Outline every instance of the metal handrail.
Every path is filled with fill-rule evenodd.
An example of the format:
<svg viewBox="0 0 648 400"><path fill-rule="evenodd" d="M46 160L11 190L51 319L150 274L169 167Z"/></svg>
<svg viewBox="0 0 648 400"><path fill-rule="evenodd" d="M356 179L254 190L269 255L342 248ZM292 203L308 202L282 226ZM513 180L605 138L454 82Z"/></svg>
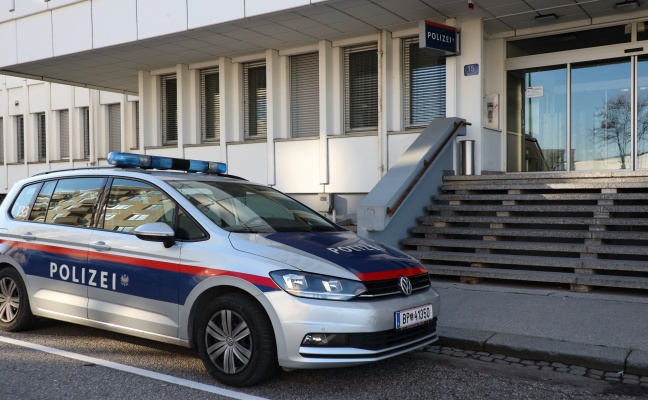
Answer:
<svg viewBox="0 0 648 400"><path fill-rule="evenodd" d="M423 160L423 167L416 176L412 182L408 187L401 195L393 207L387 207L386 212L389 217L393 216L393 215L401 205L417 184L428 168L445 148L450 140L452 139L459 128L464 125L469 126L472 124L465 121L454 122L454 129L443 140L443 142L429 160Z"/></svg>

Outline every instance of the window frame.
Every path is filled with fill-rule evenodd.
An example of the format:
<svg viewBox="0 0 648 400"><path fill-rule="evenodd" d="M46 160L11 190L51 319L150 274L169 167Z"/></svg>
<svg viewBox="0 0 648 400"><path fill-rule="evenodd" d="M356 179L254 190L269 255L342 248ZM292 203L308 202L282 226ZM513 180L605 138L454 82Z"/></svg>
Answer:
<svg viewBox="0 0 648 400"><path fill-rule="evenodd" d="M265 60L261 61L253 62L243 64L243 91L244 125L244 139L249 140L262 139L267 137L267 119L268 115L267 104L267 69ZM263 74L258 77L263 83L263 87L259 86L256 92L263 90L265 93L260 97L258 92L254 97L250 96L251 90L253 89L250 85L250 71L263 69ZM252 125L252 115L251 100L255 99L254 103L257 112L254 116L257 123ZM266 120L265 129L259 129L260 121ZM264 104L261 106L263 110L259 109L259 98Z"/></svg>
<svg viewBox="0 0 648 400"><path fill-rule="evenodd" d="M161 123L162 145L174 145L178 143L178 103L177 96L178 92L177 83L177 74L169 74L160 76L160 83L161 95L160 99L161 103ZM176 93L174 97L173 95L172 90Z"/></svg>
<svg viewBox="0 0 648 400"><path fill-rule="evenodd" d="M290 121L291 137L296 138L320 136L320 131L319 96L320 92L319 83L319 52L311 52L302 54L290 56L289 61L290 105ZM308 63L313 63L314 58L314 66Z"/></svg>
<svg viewBox="0 0 648 400"><path fill-rule="evenodd" d="M220 75L219 68L214 68L204 69L200 71L200 99L201 121L201 143L220 143L220 81ZM215 85L214 102L208 102L207 97L209 93L208 81L210 77L215 77ZM210 115L213 115L213 123L209 123ZM213 105L213 109L209 105Z"/></svg>
<svg viewBox="0 0 648 400"><path fill-rule="evenodd" d="M435 96L430 93L423 99L423 103L432 105L437 104L442 105L443 112L436 113L433 111L429 112L433 114L430 120L421 122L412 122L413 113L412 109L416 106L412 98L413 97L412 68L412 62L411 45L418 44L419 37L403 38L403 77L404 111L404 122L406 128L419 128L427 126L432 119L446 117L446 92L447 70L445 63L446 57L429 53L429 56L439 60L443 59L443 67L444 71L443 78L443 95L440 103L438 102L433 103L432 100ZM442 67L440 63L434 67Z"/></svg>
<svg viewBox="0 0 648 400"><path fill-rule="evenodd" d="M378 98L378 81L380 78L378 75L378 50L377 43L373 43L351 46L344 48L344 132L348 134L352 133L372 131L377 131L378 127ZM352 69L351 62L354 54L370 52L375 52L375 84L370 87L371 91L376 93L366 97L372 102L375 102L375 110L366 112L368 117L375 120L375 124L354 127L350 116L354 113L354 108L358 106L352 106L353 99L352 89L358 77L351 77ZM369 72L374 75L374 70ZM371 116L367 113L371 112Z"/></svg>

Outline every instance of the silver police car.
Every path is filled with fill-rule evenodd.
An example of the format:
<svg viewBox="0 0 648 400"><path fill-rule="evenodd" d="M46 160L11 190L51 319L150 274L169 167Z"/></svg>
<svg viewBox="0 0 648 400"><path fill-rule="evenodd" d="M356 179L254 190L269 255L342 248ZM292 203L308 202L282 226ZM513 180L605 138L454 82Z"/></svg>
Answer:
<svg viewBox="0 0 648 400"><path fill-rule="evenodd" d="M438 294L432 289L426 269L417 261L400 251L360 237L340 227L291 198L271 188L227 175L225 165L220 163L111 152L107 161L114 166L57 171L40 174L17 183L0 206L0 329L13 332L32 328L41 316L195 348L209 373L219 382L233 386L250 386L271 378L279 368L294 369L350 366L388 358L437 341Z"/></svg>

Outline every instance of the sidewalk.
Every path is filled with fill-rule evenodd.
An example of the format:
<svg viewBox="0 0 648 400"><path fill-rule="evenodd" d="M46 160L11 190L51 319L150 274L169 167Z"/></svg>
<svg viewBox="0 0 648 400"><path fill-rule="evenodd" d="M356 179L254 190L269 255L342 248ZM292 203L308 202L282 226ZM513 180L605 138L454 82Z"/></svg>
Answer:
<svg viewBox="0 0 648 400"><path fill-rule="evenodd" d="M623 294L577 293L563 289L531 288L510 284L506 285L485 283L474 285L434 280L432 286L441 294L441 314L439 320L439 345L500 354L534 360L552 361L609 371L623 371L631 374L648 376L648 293Z"/></svg>

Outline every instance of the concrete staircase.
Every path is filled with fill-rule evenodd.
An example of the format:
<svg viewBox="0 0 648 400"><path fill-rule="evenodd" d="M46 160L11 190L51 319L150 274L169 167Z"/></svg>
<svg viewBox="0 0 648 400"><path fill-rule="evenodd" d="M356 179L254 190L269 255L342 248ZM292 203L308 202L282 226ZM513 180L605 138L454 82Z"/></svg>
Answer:
<svg viewBox="0 0 648 400"><path fill-rule="evenodd" d="M428 207L429 214L420 218L420 225L412 230L412 236L402 242L403 247L426 266L432 275L458 277L465 283L476 283L483 279L490 279L567 284L575 291L590 291L596 287L648 289L648 172L553 173L513 174L470 176L445 176L441 192Z"/></svg>

